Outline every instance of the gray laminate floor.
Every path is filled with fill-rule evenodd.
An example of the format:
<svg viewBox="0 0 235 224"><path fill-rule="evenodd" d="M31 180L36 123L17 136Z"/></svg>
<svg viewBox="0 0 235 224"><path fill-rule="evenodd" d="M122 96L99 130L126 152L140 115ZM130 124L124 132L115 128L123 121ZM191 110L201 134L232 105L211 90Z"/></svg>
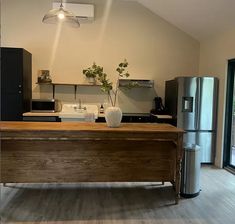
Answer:
<svg viewBox="0 0 235 224"><path fill-rule="evenodd" d="M68 224L103 223L108 224L133 223L186 224L235 224L235 176L224 170L207 167L202 168L201 182L202 192L198 197L191 199L181 199L179 205L174 205L174 197L172 187L167 183L163 188L160 184L142 183L110 183L88 184L70 184L64 185L54 184L50 185L46 184L40 185L9 185L6 187L1 187L1 213L2 223L17 223L34 224L54 223L59 224L64 223Z"/></svg>

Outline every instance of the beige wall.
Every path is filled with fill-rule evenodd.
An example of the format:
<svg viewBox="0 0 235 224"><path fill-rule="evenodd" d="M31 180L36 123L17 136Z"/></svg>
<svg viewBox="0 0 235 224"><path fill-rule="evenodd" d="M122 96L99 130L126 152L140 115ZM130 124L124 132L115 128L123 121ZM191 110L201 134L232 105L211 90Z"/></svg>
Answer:
<svg viewBox="0 0 235 224"><path fill-rule="evenodd" d="M225 111L226 88L227 72L227 68L228 60L235 58L235 46L234 42L235 36L235 31L230 31L232 32L227 32L217 36L201 42L200 63L200 74L209 74L214 75L218 77L220 81L219 92L219 98L218 117L217 146L216 165L222 168L223 148L224 123Z"/></svg>
<svg viewBox="0 0 235 224"><path fill-rule="evenodd" d="M123 58L127 59L130 65L129 70L131 78L154 79L155 83L155 89L146 89L132 90L128 92L121 92L119 96L119 104L124 112L148 112L152 107L153 97L157 94L164 97L164 81L180 75L197 75L199 62L199 43L195 40L180 30L168 23L139 4L134 2L95 0L89 2L95 3L95 20L93 23L81 24L81 29L74 29L66 27L59 28L55 25L48 25L41 22L43 16L51 7L51 0L2 0L2 6L1 10L2 18L2 46L22 47L31 52L33 56L33 83L36 83L37 74L39 69L50 69L53 81L58 82L74 83L84 82L84 78L81 70L91 65L94 61L103 66L105 70L110 76L110 80L115 80L116 76L115 69L117 65ZM103 103L105 96L101 93L99 88L92 88L82 87L78 89L78 94L77 98L81 98L83 102L93 103ZM74 101L73 87L60 87L56 89L56 98L69 101ZM39 95L39 87L33 84L33 93L34 97L51 97L51 89L45 87L41 88L41 92ZM110 11L105 9L107 3L111 3Z"/></svg>

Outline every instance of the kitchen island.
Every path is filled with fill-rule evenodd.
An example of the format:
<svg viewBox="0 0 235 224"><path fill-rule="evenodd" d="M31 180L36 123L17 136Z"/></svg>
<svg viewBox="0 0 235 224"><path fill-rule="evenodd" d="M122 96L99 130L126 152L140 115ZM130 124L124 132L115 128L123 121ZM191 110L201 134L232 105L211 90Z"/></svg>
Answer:
<svg viewBox="0 0 235 224"><path fill-rule="evenodd" d="M122 123L119 128L108 128L105 123L62 122L0 122L1 142L1 183L61 183L84 182L165 182L170 181L175 189L175 200L178 204L180 186L180 167L182 156L182 139L184 131L168 124L130 123Z"/></svg>

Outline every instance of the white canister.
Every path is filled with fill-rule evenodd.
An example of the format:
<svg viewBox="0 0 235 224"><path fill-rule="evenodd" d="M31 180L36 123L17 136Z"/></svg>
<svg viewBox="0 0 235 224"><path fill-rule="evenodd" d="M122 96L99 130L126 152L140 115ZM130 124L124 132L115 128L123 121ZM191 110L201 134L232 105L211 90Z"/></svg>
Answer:
<svg viewBox="0 0 235 224"><path fill-rule="evenodd" d="M112 127L113 128L115 127L119 127L122 119L122 112L120 108L118 107L108 107L105 111L105 119L108 127Z"/></svg>

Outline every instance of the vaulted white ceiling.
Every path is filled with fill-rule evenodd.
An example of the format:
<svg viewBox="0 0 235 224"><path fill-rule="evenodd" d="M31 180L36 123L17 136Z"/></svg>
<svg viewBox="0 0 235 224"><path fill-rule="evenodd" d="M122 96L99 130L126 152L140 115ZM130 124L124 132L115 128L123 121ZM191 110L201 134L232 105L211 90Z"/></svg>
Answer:
<svg viewBox="0 0 235 224"><path fill-rule="evenodd" d="M187 33L197 39L201 40L226 31L230 29L235 29L235 0L128 0L131 1L136 1L138 2L170 23L174 25Z"/></svg>
<svg viewBox="0 0 235 224"><path fill-rule="evenodd" d="M235 0L105 0L108 1L124 1L137 2L139 3L167 21L193 37L199 41L210 37L227 31L231 29L235 29ZM100 0L62 0L65 2L96 3L94 2ZM55 1L61 1L59 0L52 0Z"/></svg>

